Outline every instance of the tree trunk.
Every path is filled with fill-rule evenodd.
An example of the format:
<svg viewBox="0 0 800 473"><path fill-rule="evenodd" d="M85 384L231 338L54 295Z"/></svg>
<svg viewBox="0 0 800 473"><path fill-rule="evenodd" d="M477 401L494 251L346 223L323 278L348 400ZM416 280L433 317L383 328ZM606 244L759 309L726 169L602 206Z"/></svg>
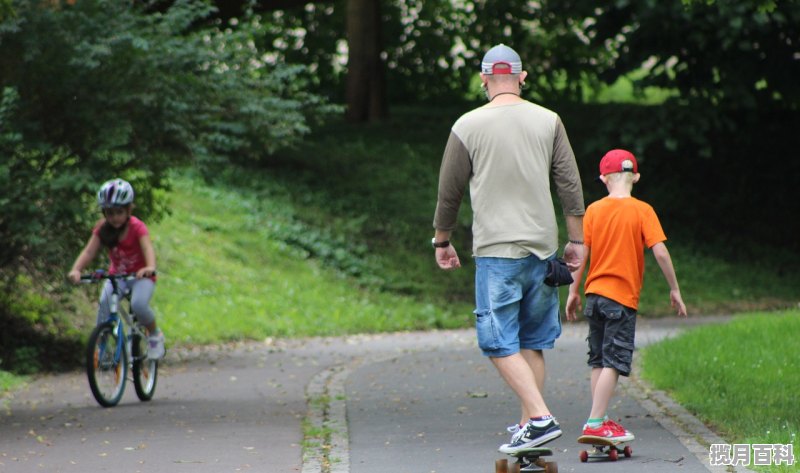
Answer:
<svg viewBox="0 0 800 473"><path fill-rule="evenodd" d="M348 47L349 51L346 85L346 99L347 105L346 118L351 122L375 121L385 117L387 113L385 79L382 60L380 56L382 44L380 30L381 21L379 0L348 0L346 14Z"/></svg>

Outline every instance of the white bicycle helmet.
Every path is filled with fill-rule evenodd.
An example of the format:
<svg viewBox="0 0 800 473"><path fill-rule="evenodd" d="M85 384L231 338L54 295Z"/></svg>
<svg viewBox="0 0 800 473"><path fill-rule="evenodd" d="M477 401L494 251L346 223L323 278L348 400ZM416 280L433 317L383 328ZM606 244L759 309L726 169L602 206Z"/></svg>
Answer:
<svg viewBox="0 0 800 473"><path fill-rule="evenodd" d="M130 183L122 179L117 178L108 181L103 184L97 194L98 205L102 208L120 207L130 205L134 199L134 191Z"/></svg>

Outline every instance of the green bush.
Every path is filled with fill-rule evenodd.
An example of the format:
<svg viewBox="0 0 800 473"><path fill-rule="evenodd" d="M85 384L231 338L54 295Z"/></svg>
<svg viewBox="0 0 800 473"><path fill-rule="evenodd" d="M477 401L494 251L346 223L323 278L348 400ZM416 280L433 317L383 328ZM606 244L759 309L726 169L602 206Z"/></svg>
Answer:
<svg viewBox="0 0 800 473"><path fill-rule="evenodd" d="M25 274L19 274L7 282L15 289L0 291L0 370L9 371L19 374L32 374L44 369L65 369L74 367L78 364L83 353L83 343L89 331L81 319L68 316L67 312L75 311L73 302L66 298L59 285L54 285L43 275L35 277Z"/></svg>

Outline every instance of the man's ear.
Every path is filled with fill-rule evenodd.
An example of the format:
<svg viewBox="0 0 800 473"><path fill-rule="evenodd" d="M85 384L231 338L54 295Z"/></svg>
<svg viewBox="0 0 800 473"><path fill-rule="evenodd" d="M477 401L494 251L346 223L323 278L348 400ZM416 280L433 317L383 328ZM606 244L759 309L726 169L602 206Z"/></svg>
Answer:
<svg viewBox="0 0 800 473"><path fill-rule="evenodd" d="M522 71L519 75L519 77L520 87L524 87L525 83L525 80L527 76L527 71Z"/></svg>
<svg viewBox="0 0 800 473"><path fill-rule="evenodd" d="M637 184L640 179L640 173L634 173L633 180L632 182L635 184L636 182Z"/></svg>

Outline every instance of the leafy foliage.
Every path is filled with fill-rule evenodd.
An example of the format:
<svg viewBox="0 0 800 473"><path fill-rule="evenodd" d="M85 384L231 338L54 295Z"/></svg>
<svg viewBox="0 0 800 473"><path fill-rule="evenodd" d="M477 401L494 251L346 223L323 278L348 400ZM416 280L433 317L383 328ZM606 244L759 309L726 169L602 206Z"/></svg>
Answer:
<svg viewBox="0 0 800 473"><path fill-rule="evenodd" d="M158 193L168 187L167 170L192 162L212 171L227 162L258 159L268 152L294 144L309 131L308 116L320 119L339 110L306 90L307 72L303 66L275 63L266 52L255 47L253 39L262 27L258 17L252 15L229 27L197 28L214 10L203 1L179 0L164 12L148 12L129 3L106 0L89 0L63 5L21 0L16 5L16 15L0 24L0 86L3 92L0 108L0 152L5 158L0 165L0 237L10 243L0 250L0 269L41 258L52 263L61 263L83 238L78 238L94 217L86 216L95 186L116 175L130 180L137 192L138 216L154 219L164 212Z"/></svg>
<svg viewBox="0 0 800 473"><path fill-rule="evenodd" d="M269 52L256 47L254 38L263 34L260 20L255 14L229 25L206 23L214 8L199 0L178 0L161 12L146 3L93 0L60 3L21 0L0 3L0 239L0 324L3 335L0 359L21 371L36 370L52 339L57 338L70 354L81 337L70 331L51 332L60 325L53 317L62 301L61 285L53 286L88 236L88 230L99 216L93 197L99 183L116 176L130 180L136 190L136 215L152 223L166 212L164 194L169 188L169 170L190 164L212 174L229 163L260 159L267 153L296 144L309 130L311 119L318 121L340 110L306 89L310 75L306 67L274 61Z"/></svg>

